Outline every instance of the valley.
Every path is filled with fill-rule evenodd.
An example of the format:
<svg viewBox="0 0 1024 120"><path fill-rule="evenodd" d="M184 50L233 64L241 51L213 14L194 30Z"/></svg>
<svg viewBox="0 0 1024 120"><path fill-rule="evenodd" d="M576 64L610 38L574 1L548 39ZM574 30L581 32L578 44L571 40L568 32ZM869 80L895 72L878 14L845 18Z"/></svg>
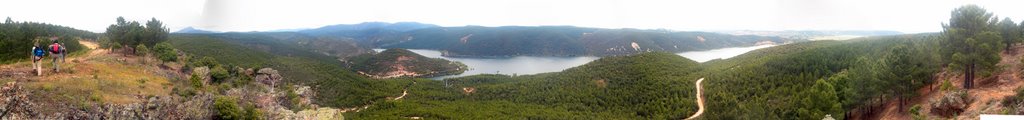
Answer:
<svg viewBox="0 0 1024 120"><path fill-rule="evenodd" d="M102 14L78 15L74 22L38 18L39 13L56 19L68 15L61 12L24 11L38 16L13 15L0 24L0 119L163 119L216 120L473 119L531 119L754 120L887 120L982 119L992 116L1024 119L1024 22L1014 21L1019 15L1003 5L961 3L908 5L902 2L844 1L728 2L687 7L653 1L608 1L564 2L559 1L469 2L438 4L452 1L402 1L409 4L363 4L377 1L342 1L346 4L317 1L250 1L208 1L175 2L122 10L139 3L86 4L105 1L90 1L81 4L119 9L125 16ZM158 7L203 3L181 7L181 11L146 11ZM706 3L710 1L677 1L683 3ZM102 17L102 23L93 22L94 17ZM126 14L138 10L146 13Z"/></svg>

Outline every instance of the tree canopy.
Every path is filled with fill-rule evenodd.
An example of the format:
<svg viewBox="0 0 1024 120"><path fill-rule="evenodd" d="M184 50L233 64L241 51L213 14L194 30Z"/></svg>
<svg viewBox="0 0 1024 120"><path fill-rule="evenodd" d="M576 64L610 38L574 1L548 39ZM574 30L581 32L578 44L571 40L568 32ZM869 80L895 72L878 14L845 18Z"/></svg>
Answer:
<svg viewBox="0 0 1024 120"><path fill-rule="evenodd" d="M987 12L984 8L976 5L966 5L953 10L949 23L944 25L943 36L945 39L944 55L951 59L950 67L954 70L965 73L964 88L971 88L973 86L973 80L979 71L983 75L987 74L996 68L995 65L1001 59L999 53L1003 48L1003 39L996 26L998 20L994 18L992 13Z"/></svg>
<svg viewBox="0 0 1024 120"><path fill-rule="evenodd" d="M156 44L167 40L169 30L163 26L162 22L154 18L146 22L145 27L136 21L127 21L122 17L118 17L115 24L110 25L107 29L105 35L108 38L117 45L124 46L120 48L134 48L131 46L136 46L140 44L147 46L155 46Z"/></svg>

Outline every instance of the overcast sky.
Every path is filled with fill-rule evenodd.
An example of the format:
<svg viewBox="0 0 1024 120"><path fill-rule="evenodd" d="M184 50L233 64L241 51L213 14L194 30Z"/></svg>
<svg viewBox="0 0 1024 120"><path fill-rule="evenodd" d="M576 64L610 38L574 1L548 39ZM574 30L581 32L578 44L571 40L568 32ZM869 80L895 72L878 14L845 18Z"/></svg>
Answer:
<svg viewBox="0 0 1024 120"><path fill-rule="evenodd" d="M371 21L392 22L412 21L447 26L481 25L486 26L508 26L569 25L585 27L614 28L666 29L688 31L713 30L892 30L910 33L942 31L940 25L948 20L952 9L965 4L978 4L1001 17L1009 17L1019 23L1024 17L1024 4L1018 0L659 0L462 0L269 0L21 0L17 1L0 1L0 17L8 16L17 21L34 21L62 25L102 33L107 26L114 23L117 16L123 16L129 20L144 21L154 17L164 22L172 32L190 26L202 29L221 31L257 31L300 28L313 28L335 24L352 24Z"/></svg>

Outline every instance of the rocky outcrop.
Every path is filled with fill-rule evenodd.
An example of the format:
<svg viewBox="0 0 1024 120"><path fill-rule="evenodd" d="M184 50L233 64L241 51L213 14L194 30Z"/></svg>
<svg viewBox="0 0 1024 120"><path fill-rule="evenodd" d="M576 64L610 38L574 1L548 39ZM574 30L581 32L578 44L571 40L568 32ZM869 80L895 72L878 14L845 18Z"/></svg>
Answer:
<svg viewBox="0 0 1024 120"><path fill-rule="evenodd" d="M198 95L187 98L175 97L150 97L139 103L125 104L106 104L96 105L89 107L72 107L67 103L42 103L28 96L30 93L14 82L8 82L0 91L0 112L2 112L0 119L212 119L213 114L209 108L212 103L212 95Z"/></svg>
<svg viewBox="0 0 1024 120"><path fill-rule="evenodd" d="M192 74L203 78L201 78L204 84L206 84L210 83L212 79L209 74L210 73L210 69L211 68L203 66L205 67L198 67L193 69Z"/></svg>
<svg viewBox="0 0 1024 120"><path fill-rule="evenodd" d="M931 103L932 108L931 113L934 114L946 117L950 117L958 113L962 113L967 105L970 101L966 92L967 91L958 91L954 92L948 93Z"/></svg>
<svg viewBox="0 0 1024 120"><path fill-rule="evenodd" d="M317 105L313 104L314 91L312 91L311 87L307 86L297 86L294 88L296 88L293 92L298 95L299 99L297 105L305 106L309 106L313 108L319 107Z"/></svg>
<svg viewBox="0 0 1024 120"><path fill-rule="evenodd" d="M22 116L36 116L38 113L29 107L36 105L29 101L31 101L26 95L24 90L14 82L7 82L0 90L0 113L0 119L9 119L24 118Z"/></svg>
<svg viewBox="0 0 1024 120"><path fill-rule="evenodd" d="M275 87L277 83L281 81L282 79L281 75L278 72L278 71L271 68L264 68L259 70L256 74L255 80L259 82L270 86L271 87Z"/></svg>

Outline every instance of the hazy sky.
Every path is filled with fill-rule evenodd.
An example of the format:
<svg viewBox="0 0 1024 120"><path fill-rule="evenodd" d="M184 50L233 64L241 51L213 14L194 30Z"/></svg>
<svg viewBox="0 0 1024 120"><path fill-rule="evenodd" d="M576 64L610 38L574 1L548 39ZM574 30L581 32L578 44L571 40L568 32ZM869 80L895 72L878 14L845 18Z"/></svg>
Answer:
<svg viewBox="0 0 1024 120"><path fill-rule="evenodd" d="M411 21L448 26L480 25L485 26L508 26L569 25L586 27L655 29L660 28L688 31L707 30L893 30L912 33L941 31L941 23L948 21L951 9L966 4L977 4L1002 17L1010 17L1018 23L1024 18L1024 4L1019 0L664 0L660 1L646 0L505 0L499 1L483 0L271 0L28 0L0 1L0 17L8 16L17 21L32 21L56 24L102 33L107 26L114 23L117 16L123 16L130 20L143 21L153 17L163 21L173 32L188 26L219 31L256 31L299 28L313 28L335 24L351 24L370 21L393 22Z"/></svg>

